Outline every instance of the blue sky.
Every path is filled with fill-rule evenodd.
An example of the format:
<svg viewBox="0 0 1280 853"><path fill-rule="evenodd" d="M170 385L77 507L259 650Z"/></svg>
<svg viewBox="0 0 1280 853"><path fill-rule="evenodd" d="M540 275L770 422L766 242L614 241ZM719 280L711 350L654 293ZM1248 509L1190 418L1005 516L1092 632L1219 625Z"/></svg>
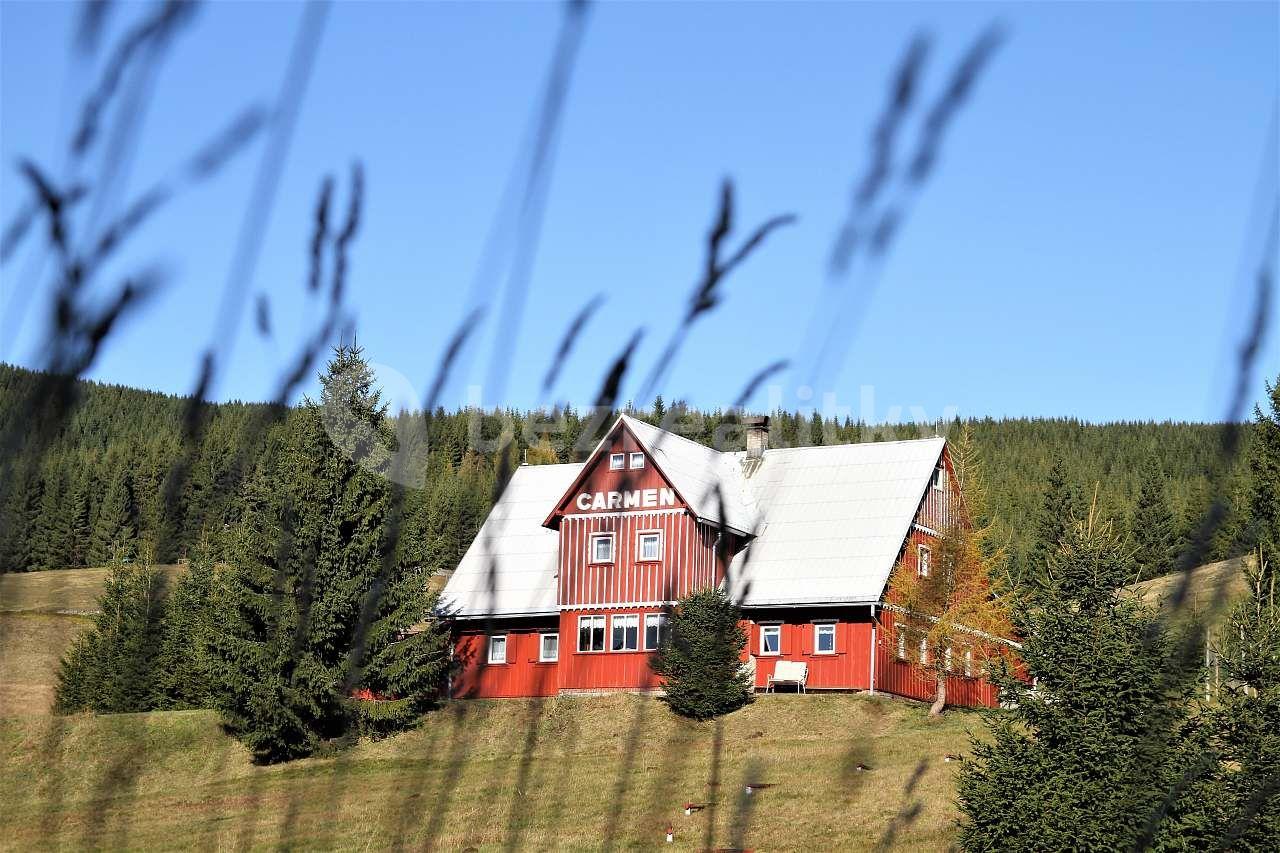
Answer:
<svg viewBox="0 0 1280 853"><path fill-rule="evenodd" d="M833 316L823 270L896 62L914 32L934 38L921 92L925 104L939 92L959 55L990 22L1002 20L1009 36L947 134L937 170L913 204L858 325L848 324L844 360L810 393L807 371L793 371L751 401L758 407L820 405L825 396L871 420L924 414L1072 416L1090 420L1217 418L1222 378L1239 325L1247 238L1277 94L1280 30L1276 4L631 4L593 7L568 100L533 276L502 398L480 391L483 404L533 405L547 363L571 315L597 291L608 299L585 333L553 396L585 405L636 326L646 327L638 361L647 369L677 323L699 271L720 181L730 175L738 188L738 235L775 213L795 212L799 224L778 233L724 284L724 303L697 326L661 393L705 406L728 405L759 367L803 352L814 315ZM312 206L322 177L335 174L342 206L348 165L358 157L367 169L367 212L351 258L350 299L361 341L401 400L424 389L449 335L464 313L488 232L530 123L562 11L548 4L338 3L331 11L250 290L269 294L276 334L259 339L247 309L232 361L212 391L217 398L261 399L271 395L282 360L320 316L303 289ZM211 183L189 192L138 233L110 274L162 260L173 279L94 366L93 378L173 392L188 391L208 340L262 146L259 141ZM239 109L276 92L302 9L293 4L219 3L205 6L165 63L128 176L128 196L169 172ZM12 165L28 155L55 171L87 74L67 61L76 8L69 3L6 3L0 5L0 212L6 222L28 197ZM2 359L36 366L49 289L29 250L0 269ZM489 372L492 334L478 338L446 402L468 402ZM1280 371L1280 330L1262 352L1256 387ZM126 5L112 22L115 35L144 8ZM917 109L905 137L917 135Z"/></svg>

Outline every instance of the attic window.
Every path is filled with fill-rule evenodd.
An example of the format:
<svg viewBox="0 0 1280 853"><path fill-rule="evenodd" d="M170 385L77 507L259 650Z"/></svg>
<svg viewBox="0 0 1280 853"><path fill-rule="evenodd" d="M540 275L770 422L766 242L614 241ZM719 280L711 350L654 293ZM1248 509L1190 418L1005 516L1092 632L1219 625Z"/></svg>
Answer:
<svg viewBox="0 0 1280 853"><path fill-rule="evenodd" d="M928 577L930 572L930 561L931 553L929 547L922 544L918 546L918 562L917 569L919 577Z"/></svg>
<svg viewBox="0 0 1280 853"><path fill-rule="evenodd" d="M644 456L643 452L631 452L629 460L629 469L640 469L644 467Z"/></svg>
<svg viewBox="0 0 1280 853"><path fill-rule="evenodd" d="M935 469L933 480L933 487L938 490L945 490L946 484L946 471L945 466L940 466Z"/></svg>
<svg viewBox="0 0 1280 853"><path fill-rule="evenodd" d="M610 455L610 461L609 468L611 471L624 470L625 464L625 454L621 453L614 453Z"/></svg>

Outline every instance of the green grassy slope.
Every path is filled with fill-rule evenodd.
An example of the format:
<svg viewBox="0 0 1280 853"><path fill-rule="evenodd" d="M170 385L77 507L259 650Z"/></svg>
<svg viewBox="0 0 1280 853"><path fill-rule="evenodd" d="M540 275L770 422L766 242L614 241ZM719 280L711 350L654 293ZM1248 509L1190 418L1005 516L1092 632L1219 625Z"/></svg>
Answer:
<svg viewBox="0 0 1280 853"><path fill-rule="evenodd" d="M0 797L5 805L0 847L223 848L322 848L551 849L648 848L661 843L668 822L676 829L676 849L730 846L763 849L869 849L893 826L902 849L945 849L952 841L954 764L943 761L947 754L967 750L966 730L979 726L977 714L953 710L940 722L927 722L923 708L901 701L852 695L767 696L718 723L694 723L676 718L652 697L618 695L600 698L457 702L429 716L419 730L379 742L365 742L337 755L266 768L252 766L244 749L221 732L212 712L180 712L133 715L11 718L0 720ZM687 818L680 809L686 801L707 802L712 807ZM774 785L748 798L743 791L748 781ZM910 822L895 817L919 805Z"/></svg>

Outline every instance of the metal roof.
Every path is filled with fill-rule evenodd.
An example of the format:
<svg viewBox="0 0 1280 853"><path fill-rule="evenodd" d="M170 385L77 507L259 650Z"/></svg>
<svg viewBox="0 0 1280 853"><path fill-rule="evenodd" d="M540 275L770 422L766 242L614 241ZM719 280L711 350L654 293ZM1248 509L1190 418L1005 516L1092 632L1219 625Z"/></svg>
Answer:
<svg viewBox="0 0 1280 853"><path fill-rule="evenodd" d="M548 507L558 501L582 468L582 463L523 466L516 469L501 497L487 518L442 592L440 604L444 612L460 617L495 615L532 615L557 612L556 587L558 532L541 526Z"/></svg>
<svg viewBox="0 0 1280 853"><path fill-rule="evenodd" d="M791 605L813 603L871 603L879 601L946 441L937 436L931 439L769 450L746 481L746 492L753 496L759 513L755 538L732 561L729 576L731 597L742 606ZM743 453L728 454L741 461Z"/></svg>
<svg viewBox="0 0 1280 853"><path fill-rule="evenodd" d="M732 560L729 576L730 595L742 606L878 602L946 442L940 437L918 440L767 450L760 461L746 463L744 451L722 453L625 415L619 418L641 442L699 518L751 535L750 544ZM549 508L556 505L587 463L519 467L442 593L442 605L457 616L526 615L556 612L557 532L542 525Z"/></svg>
<svg viewBox="0 0 1280 853"><path fill-rule="evenodd" d="M755 514L744 494L737 453L723 453L678 435L623 414L620 419L646 448L664 474L668 477L698 518L717 524L721 524L743 533L749 533L755 524Z"/></svg>

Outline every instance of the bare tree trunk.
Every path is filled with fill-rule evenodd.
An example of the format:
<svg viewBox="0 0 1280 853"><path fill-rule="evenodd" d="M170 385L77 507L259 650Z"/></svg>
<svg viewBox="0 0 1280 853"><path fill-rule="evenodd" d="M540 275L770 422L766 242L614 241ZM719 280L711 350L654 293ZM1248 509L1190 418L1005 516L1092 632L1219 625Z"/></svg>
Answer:
<svg viewBox="0 0 1280 853"><path fill-rule="evenodd" d="M936 672L936 693L934 701L929 712L930 717L940 717L946 704L946 673L940 670Z"/></svg>

